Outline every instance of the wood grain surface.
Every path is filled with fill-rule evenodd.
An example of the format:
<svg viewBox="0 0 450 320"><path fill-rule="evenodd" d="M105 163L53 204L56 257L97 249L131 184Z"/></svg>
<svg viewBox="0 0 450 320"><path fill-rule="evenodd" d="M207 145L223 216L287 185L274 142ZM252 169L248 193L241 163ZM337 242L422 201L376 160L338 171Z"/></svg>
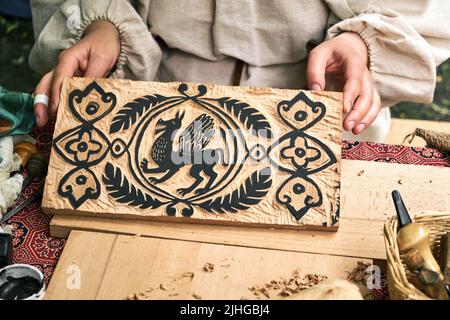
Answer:
<svg viewBox="0 0 450 320"><path fill-rule="evenodd" d="M249 288L256 286L262 286L266 283L288 279L297 271L303 276L317 274L325 276L329 279L347 278L348 273L356 267L358 262L373 263L371 259L361 259L313 254L202 243L186 241L137 237L98 233L73 231L69 239L47 290L45 299L123 299L134 293L145 293L147 299L267 299L263 294L255 296ZM275 293L270 292L270 298L282 298Z"/></svg>

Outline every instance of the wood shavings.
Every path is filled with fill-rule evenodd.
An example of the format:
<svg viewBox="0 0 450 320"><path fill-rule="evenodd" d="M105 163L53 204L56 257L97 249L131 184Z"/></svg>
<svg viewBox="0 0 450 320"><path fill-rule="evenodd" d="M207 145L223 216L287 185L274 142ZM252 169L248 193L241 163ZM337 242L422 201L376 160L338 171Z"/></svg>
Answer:
<svg viewBox="0 0 450 320"><path fill-rule="evenodd" d="M182 277L185 278L189 278L193 279L195 275L194 272L186 272L182 274Z"/></svg>
<svg viewBox="0 0 450 320"><path fill-rule="evenodd" d="M164 291L168 291L169 290L166 285L162 284L160 284L159 288Z"/></svg>
<svg viewBox="0 0 450 320"><path fill-rule="evenodd" d="M278 280L272 280L269 282L262 285L257 285L247 288L252 292L254 296L258 297L263 296L269 299L275 296L287 297L294 294L311 287L326 280L327 276L319 274L307 274L303 276L301 274L300 269L296 269L288 279L282 278Z"/></svg>
<svg viewBox="0 0 450 320"><path fill-rule="evenodd" d="M207 262L209 263L207 263L203 266L202 271L207 272L213 272L215 267L214 264Z"/></svg>
<svg viewBox="0 0 450 320"><path fill-rule="evenodd" d="M192 297L198 300L201 300L203 298L201 296L195 293L192 293Z"/></svg>
<svg viewBox="0 0 450 320"><path fill-rule="evenodd" d="M366 263L359 261L358 261L356 267L350 272L349 273L347 279L354 282L360 283L365 281L370 275L366 272L367 268L371 265L370 263Z"/></svg>
<svg viewBox="0 0 450 320"><path fill-rule="evenodd" d="M147 289L142 292L136 293L131 294L124 299L129 300L150 300L155 298L154 294L153 296L154 291L161 291L168 292L168 297L174 297L179 295L179 292L176 292L177 288L183 284L183 279L186 283L186 281L190 281L194 278L195 274L194 272L185 272L180 276L176 277L170 281L170 284L166 284L162 283L155 287L151 287Z"/></svg>

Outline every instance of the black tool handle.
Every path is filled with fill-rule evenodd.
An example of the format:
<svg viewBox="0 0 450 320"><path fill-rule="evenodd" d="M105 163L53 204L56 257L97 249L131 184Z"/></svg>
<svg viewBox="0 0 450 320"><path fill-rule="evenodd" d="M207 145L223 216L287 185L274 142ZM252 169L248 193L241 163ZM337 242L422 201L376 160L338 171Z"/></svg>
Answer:
<svg viewBox="0 0 450 320"><path fill-rule="evenodd" d="M412 223L412 221L405 206L399 191L395 190L393 191L392 192L392 196L396 210L400 228L408 224Z"/></svg>

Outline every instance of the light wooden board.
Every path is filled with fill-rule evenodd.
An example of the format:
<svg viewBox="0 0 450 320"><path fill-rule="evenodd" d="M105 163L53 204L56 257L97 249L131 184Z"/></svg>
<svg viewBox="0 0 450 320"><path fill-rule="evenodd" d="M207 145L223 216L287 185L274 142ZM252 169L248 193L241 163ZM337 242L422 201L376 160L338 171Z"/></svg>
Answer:
<svg viewBox="0 0 450 320"><path fill-rule="evenodd" d="M410 134L414 132L416 128L420 128L424 129L437 131L446 133L450 133L450 122L438 121L417 120L407 119L397 119L393 118L391 121L391 127L389 133L384 142L388 144L395 144L408 145L418 147L426 147L426 141L419 137L415 137L411 143L409 143L409 139L405 142L405 137Z"/></svg>
<svg viewBox="0 0 450 320"><path fill-rule="evenodd" d="M156 289L149 296L154 299L194 299L193 294L205 299L228 299L255 298L248 288L256 285L260 285L283 277L288 279L298 267L302 275L319 273L325 275L330 279L347 278L347 273L356 267L358 261L372 263L371 259L360 259L262 249L249 248L184 241L73 231L69 239L47 290L46 299L122 299L133 293L143 292L147 289L163 286L166 290ZM79 290L73 287L73 277L75 268L79 277ZM214 272L201 271L206 263L213 263ZM180 277L187 272L194 272L193 280Z"/></svg>
<svg viewBox="0 0 450 320"><path fill-rule="evenodd" d="M342 200L343 216L340 222L340 230L336 233L331 233L260 228L179 224L130 220L105 219L86 217L55 216L50 223L50 231L53 236L67 237L71 230L97 231L175 239L263 248L267 248L301 252L319 253L355 257L363 257L377 259L386 259L382 227L385 220L395 214L390 194L393 189L398 189L402 193L407 207L413 215L424 210L445 211L450 210L450 192L447 184L450 179L450 169L427 166L404 165L350 160L342 160Z"/></svg>
<svg viewBox="0 0 450 320"><path fill-rule="evenodd" d="M42 204L43 209L48 213L185 222L263 226L302 229L337 229L339 217L341 122L342 98L341 93L171 83L134 82L127 80L74 78L64 81L53 141L53 146Z"/></svg>

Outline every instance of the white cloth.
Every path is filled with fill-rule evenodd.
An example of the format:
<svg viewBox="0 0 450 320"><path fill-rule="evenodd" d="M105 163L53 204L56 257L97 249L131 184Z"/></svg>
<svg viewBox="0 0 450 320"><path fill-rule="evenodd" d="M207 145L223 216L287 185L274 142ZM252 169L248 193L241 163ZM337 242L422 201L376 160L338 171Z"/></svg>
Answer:
<svg viewBox="0 0 450 320"><path fill-rule="evenodd" d="M415 1L383 0L188 0L181 1L159 0L136 0L132 1L104 0L31 0L35 32L37 39L30 56L30 65L42 74L55 66L59 52L72 46L81 38L88 25L97 20L109 20L119 29L121 44L121 53L112 77L141 80L184 81L231 84L237 59L245 63L239 84L246 86L266 86L286 88L305 88L305 70L307 55L315 45L344 31L359 33L369 48L370 67L376 87L381 96L383 106L389 106L403 100L424 103L432 102L435 85L436 67L450 56L450 1L432 0ZM371 132L375 134L364 134L373 141L385 135L373 124ZM389 113L385 110L378 118L377 123L384 121ZM388 126L387 122L379 126L383 130Z"/></svg>

